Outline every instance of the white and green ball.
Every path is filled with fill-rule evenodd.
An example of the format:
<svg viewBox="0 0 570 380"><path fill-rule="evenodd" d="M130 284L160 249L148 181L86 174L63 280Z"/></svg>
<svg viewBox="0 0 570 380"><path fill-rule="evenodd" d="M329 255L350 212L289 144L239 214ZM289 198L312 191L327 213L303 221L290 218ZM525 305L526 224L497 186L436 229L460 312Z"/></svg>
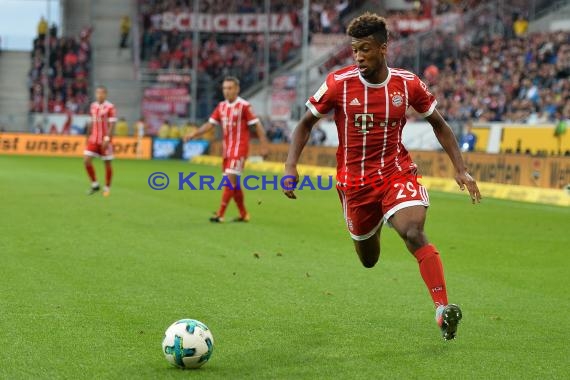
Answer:
<svg viewBox="0 0 570 380"><path fill-rule="evenodd" d="M214 340L211 332L207 326L199 321L191 319L183 319L174 323L167 328L162 344L162 349L166 358L171 364L181 368L199 368L209 360L212 354L214 345Z"/></svg>

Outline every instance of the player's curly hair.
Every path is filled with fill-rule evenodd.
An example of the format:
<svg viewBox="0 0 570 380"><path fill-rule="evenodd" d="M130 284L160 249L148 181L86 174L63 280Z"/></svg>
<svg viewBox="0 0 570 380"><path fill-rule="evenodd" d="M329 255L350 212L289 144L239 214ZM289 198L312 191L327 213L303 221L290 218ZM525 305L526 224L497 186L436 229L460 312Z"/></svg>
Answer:
<svg viewBox="0 0 570 380"><path fill-rule="evenodd" d="M373 36L376 41L381 44L388 42L388 32L386 22L384 18L374 13L366 12L360 16L353 19L349 24L347 28L347 33L350 37L357 38L363 38L369 36Z"/></svg>

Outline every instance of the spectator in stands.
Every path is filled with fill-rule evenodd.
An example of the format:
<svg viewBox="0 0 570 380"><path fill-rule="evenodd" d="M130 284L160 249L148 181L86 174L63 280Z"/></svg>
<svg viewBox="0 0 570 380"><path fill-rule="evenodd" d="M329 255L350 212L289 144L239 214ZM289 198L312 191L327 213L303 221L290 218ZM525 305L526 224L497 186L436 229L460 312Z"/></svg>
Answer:
<svg viewBox="0 0 570 380"><path fill-rule="evenodd" d="M58 33L58 29L57 24L53 23L49 30L49 33L50 37L55 38L57 38Z"/></svg>
<svg viewBox="0 0 570 380"><path fill-rule="evenodd" d="M269 127L266 133L268 140L272 143L280 143L287 142L288 140L286 132L286 126L285 122L278 121L274 121L269 123Z"/></svg>
<svg viewBox="0 0 570 380"><path fill-rule="evenodd" d="M310 145L323 145L326 140L326 134L319 124L316 124L311 131L310 140Z"/></svg>
<svg viewBox="0 0 570 380"><path fill-rule="evenodd" d="M516 37L524 37L528 29L528 22L524 17L522 14L518 14L514 23L513 24L513 30Z"/></svg>
<svg viewBox="0 0 570 380"><path fill-rule="evenodd" d="M43 40L46 36L48 31L48 24L45 18L42 16L38 24L37 29L38 38Z"/></svg>
<svg viewBox="0 0 570 380"><path fill-rule="evenodd" d="M182 128L181 133L182 136L190 135L198 129L198 128L199 127L192 123L191 123L188 119Z"/></svg>
<svg viewBox="0 0 570 380"><path fill-rule="evenodd" d="M181 138L181 133L180 128L176 125L171 125L169 133L168 138L174 139L178 139Z"/></svg>
<svg viewBox="0 0 570 380"><path fill-rule="evenodd" d="M129 129L128 124L125 118L124 117L120 117L115 126L115 133L113 133L117 136L128 136L129 134Z"/></svg>
<svg viewBox="0 0 570 380"><path fill-rule="evenodd" d="M139 137L144 137L147 133L147 126L145 122L144 117L141 116L137 122L133 125L133 135Z"/></svg>
<svg viewBox="0 0 570 380"><path fill-rule="evenodd" d="M50 54L48 75L49 91L48 112L64 113L68 110L74 113L88 113L89 103L89 76L91 52L90 40L91 30L87 28L82 31L79 39L69 38L57 38L57 28L51 27L49 38L35 38L32 52L31 67L29 72L30 112L42 112L44 103L44 70L46 45L50 43Z"/></svg>
<svg viewBox="0 0 570 380"><path fill-rule="evenodd" d="M131 25L130 16L126 15L121 18L120 29L120 43L119 47L122 49L127 48L127 44L128 38L130 31Z"/></svg>
<svg viewBox="0 0 570 380"><path fill-rule="evenodd" d="M159 130L158 135L159 138L169 138L170 134L170 130L171 126L169 121L167 120L165 120Z"/></svg>
<svg viewBox="0 0 570 380"><path fill-rule="evenodd" d="M471 152L475 150L477 140L477 136L473 133L472 128L472 122L468 121L465 126L465 130L461 139L460 146L462 151L465 152Z"/></svg>

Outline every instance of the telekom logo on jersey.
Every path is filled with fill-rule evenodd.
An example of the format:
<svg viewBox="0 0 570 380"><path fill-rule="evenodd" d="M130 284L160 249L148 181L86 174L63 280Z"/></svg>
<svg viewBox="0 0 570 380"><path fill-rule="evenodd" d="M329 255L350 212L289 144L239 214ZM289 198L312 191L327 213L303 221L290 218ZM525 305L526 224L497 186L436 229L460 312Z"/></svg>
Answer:
<svg viewBox="0 0 570 380"><path fill-rule="evenodd" d="M370 132L368 129L373 127L374 123L373 122L373 117L374 115L370 113L357 113L355 114L354 115L354 125L359 128L361 129L357 131L362 134L366 134Z"/></svg>
<svg viewBox="0 0 570 380"><path fill-rule="evenodd" d="M374 115L371 113L354 113L354 124L357 129L357 132L363 134L367 134L370 132L370 128L374 127ZM379 122L377 126L384 127L389 124L383 122ZM392 126L398 125L398 122L392 122Z"/></svg>

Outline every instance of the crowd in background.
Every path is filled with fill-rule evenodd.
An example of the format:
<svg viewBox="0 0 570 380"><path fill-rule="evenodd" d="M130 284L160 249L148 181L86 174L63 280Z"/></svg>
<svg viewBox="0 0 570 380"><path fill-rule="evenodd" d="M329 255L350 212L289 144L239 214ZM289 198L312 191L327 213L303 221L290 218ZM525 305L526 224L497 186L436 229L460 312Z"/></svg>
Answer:
<svg viewBox="0 0 570 380"><path fill-rule="evenodd" d="M446 59L441 67L427 67L424 76L439 100L439 107L448 119L457 120L500 121L522 123L546 123L570 117L570 32L553 32L551 33L538 33L527 36L508 39L496 36L463 52L460 59Z"/></svg>
<svg viewBox="0 0 570 380"><path fill-rule="evenodd" d="M202 78L207 77L214 80L229 74L240 76L242 90L262 79L265 71L263 55L265 42L265 33L241 33L237 34L219 33L201 33L201 42L199 52L199 73ZM192 32L164 31L161 27L161 14L168 11L173 13L192 12L192 0L171 0L167 1L149 0L139 0L142 19L141 57L149 69L175 69L190 70L192 66ZM270 38L270 54L269 61L271 71L299 55L302 42L302 31L301 18L302 0L272 0L270 4L271 13L288 14L291 18L294 29L292 33L271 33ZM343 17L361 1L357 0L337 0L333 2L325 1L311 1L310 18L310 28L312 33L326 33L343 32L339 17ZM264 0L247 0L239 2L229 1L211 1L200 1L202 13L218 14L245 13L264 14Z"/></svg>
<svg viewBox="0 0 570 380"><path fill-rule="evenodd" d="M462 29L463 33L456 33L443 29L435 31L424 37L404 42L390 32L389 66L400 67L416 71L419 56L421 64L418 73L427 84L438 100L438 108L448 120L462 122L469 120L480 121L496 121L522 123L547 123L570 117L570 32L528 33L528 22L523 13L504 14L481 12ZM320 70L324 73L353 62L351 51L335 54Z"/></svg>
<svg viewBox="0 0 570 380"><path fill-rule="evenodd" d="M44 112L44 95L46 75L45 68L47 51L49 46L49 67L47 71L48 93L48 112L60 113L67 112L79 114L89 113L89 75L91 67L91 46L90 42L91 30L87 28L83 30L78 38L58 37L57 27L53 25L49 29L46 21L42 18L38 25L38 36L34 40L31 55L31 66L28 78L29 87L30 112Z"/></svg>

